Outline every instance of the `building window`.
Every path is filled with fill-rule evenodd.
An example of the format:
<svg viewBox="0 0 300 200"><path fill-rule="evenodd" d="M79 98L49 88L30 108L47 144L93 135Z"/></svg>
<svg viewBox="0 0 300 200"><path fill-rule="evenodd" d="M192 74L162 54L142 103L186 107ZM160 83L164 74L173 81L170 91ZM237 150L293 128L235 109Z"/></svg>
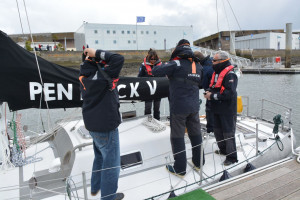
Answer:
<svg viewBox="0 0 300 200"><path fill-rule="evenodd" d="M149 34L149 31L146 31L146 34Z"/></svg>
<svg viewBox="0 0 300 200"><path fill-rule="evenodd" d="M135 31L133 31L133 34L135 34Z"/></svg>
<svg viewBox="0 0 300 200"><path fill-rule="evenodd" d="M113 30L113 34L116 34L116 32L117 31Z"/></svg>
<svg viewBox="0 0 300 200"><path fill-rule="evenodd" d="M128 40L128 44L132 43L130 42L132 41Z"/></svg>
<svg viewBox="0 0 300 200"><path fill-rule="evenodd" d="M130 31L128 29L127 34L130 34Z"/></svg>
<svg viewBox="0 0 300 200"><path fill-rule="evenodd" d="M98 40L95 40L95 44L98 44Z"/></svg>
<svg viewBox="0 0 300 200"><path fill-rule="evenodd" d="M136 44L136 40L133 40L133 43Z"/></svg>
<svg viewBox="0 0 300 200"><path fill-rule="evenodd" d="M107 34L110 34L110 30L107 30Z"/></svg>
<svg viewBox="0 0 300 200"><path fill-rule="evenodd" d="M124 30L122 30L122 34L124 34Z"/></svg>
<svg viewBox="0 0 300 200"><path fill-rule="evenodd" d="M154 41L155 45L157 42L155 39Z"/></svg>
<svg viewBox="0 0 300 200"><path fill-rule="evenodd" d="M113 43L116 44L118 42L115 40L113 40Z"/></svg>
<svg viewBox="0 0 300 200"><path fill-rule="evenodd" d="M96 30L94 30L94 33L97 34L99 32Z"/></svg>
<svg viewBox="0 0 300 200"><path fill-rule="evenodd" d="M154 31L154 35L156 35L156 31Z"/></svg>

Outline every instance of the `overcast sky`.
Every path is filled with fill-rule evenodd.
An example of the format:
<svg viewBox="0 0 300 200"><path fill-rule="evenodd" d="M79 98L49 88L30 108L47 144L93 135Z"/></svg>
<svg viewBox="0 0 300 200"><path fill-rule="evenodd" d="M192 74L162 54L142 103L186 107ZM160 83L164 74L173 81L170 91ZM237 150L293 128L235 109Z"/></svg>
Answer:
<svg viewBox="0 0 300 200"><path fill-rule="evenodd" d="M104 0L25 0L26 6L32 33L59 32L75 32L81 25L85 21L92 23L115 24L136 24L136 16L146 16L146 22L137 24L140 25L193 26L193 36L194 40L218 32L216 5L216 0ZM220 31L231 30L239 30L238 22L242 30L259 29L285 29L287 23L293 23L293 31L300 31L300 0L217 0L218 4L219 28ZM29 30L23 0L0 0L0 29L8 34L18 34L22 33L17 6L18 2L24 32L29 34ZM236 21L231 8L232 8L237 19Z"/></svg>

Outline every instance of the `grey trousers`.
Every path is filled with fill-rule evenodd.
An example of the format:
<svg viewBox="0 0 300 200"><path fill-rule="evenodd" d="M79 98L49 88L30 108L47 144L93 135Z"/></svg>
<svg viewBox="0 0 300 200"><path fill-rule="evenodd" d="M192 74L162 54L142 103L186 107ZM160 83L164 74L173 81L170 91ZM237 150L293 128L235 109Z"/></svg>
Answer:
<svg viewBox="0 0 300 200"><path fill-rule="evenodd" d="M199 117L199 112L194 113L186 114L173 114L171 113L170 117L171 135L171 139L172 151L174 155L174 168L177 173L185 173L187 164L184 138L185 132L185 128L187 128L188 135L191 142L193 148L192 151L192 160L194 164L198 167L200 167L200 163L201 145L202 141L201 128ZM204 164L205 159L203 159Z"/></svg>

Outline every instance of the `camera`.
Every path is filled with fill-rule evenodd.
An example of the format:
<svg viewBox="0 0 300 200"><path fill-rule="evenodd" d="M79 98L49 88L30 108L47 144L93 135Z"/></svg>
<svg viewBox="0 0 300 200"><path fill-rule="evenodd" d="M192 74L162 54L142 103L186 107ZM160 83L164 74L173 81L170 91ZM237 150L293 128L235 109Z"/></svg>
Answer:
<svg viewBox="0 0 300 200"><path fill-rule="evenodd" d="M88 57L88 60L92 62L100 62L100 60L99 60L94 57ZM82 61L83 63L86 59L86 56L88 56L84 53L82 53Z"/></svg>

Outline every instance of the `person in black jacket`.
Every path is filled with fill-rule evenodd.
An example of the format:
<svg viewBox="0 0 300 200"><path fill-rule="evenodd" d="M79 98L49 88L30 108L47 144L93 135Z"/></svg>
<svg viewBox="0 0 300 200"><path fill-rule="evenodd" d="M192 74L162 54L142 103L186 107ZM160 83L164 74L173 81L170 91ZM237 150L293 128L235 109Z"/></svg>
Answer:
<svg viewBox="0 0 300 200"><path fill-rule="evenodd" d="M158 56L155 50L151 49L148 52L148 54L144 59L143 63L140 65L138 77L153 77L152 72L153 67L155 66L159 66L161 65L161 61ZM155 119L160 120L160 105L161 99L160 98L152 100L148 101L145 101L145 108L144 115L151 114L152 106L152 102L153 104L153 115Z"/></svg>
<svg viewBox="0 0 300 200"><path fill-rule="evenodd" d="M198 63L194 62L194 55L192 49L191 51L189 40L181 39L172 54L169 62L160 66L157 66L153 68L152 72L154 76L167 76L170 82L169 87L170 118L172 152L175 160L174 165L166 165L166 169L171 173L178 176L184 176L186 173L187 162L186 157L184 136L186 127L192 146L192 160L195 169L200 170L200 156L202 139L200 122L199 117L199 88L201 88L202 76L202 66Z"/></svg>
<svg viewBox="0 0 300 200"><path fill-rule="evenodd" d="M203 77L202 84L203 88L205 91L208 90L211 80L212 75L214 71L212 65L212 60L210 56L211 55L209 55L205 57L201 52L197 51L194 52L196 58L198 58L200 62L200 63L203 67ZM205 108L206 116L206 122L207 120L206 129L207 133L209 133L213 132L213 119L214 117L211 106L211 101L206 100L206 105L205 103L206 109Z"/></svg>
<svg viewBox="0 0 300 200"><path fill-rule="evenodd" d="M209 88L209 89L204 96L206 99L211 101L211 105L214 116L214 134L216 138L219 149L215 153L219 154L226 155L226 159L223 164L226 166L230 165L236 162L238 162L237 157L235 138L235 132L237 112L237 94L236 90L238 82L237 76L234 72L233 67L230 62L227 53L223 51L218 51L213 58L213 67L214 71Z"/></svg>
<svg viewBox="0 0 300 200"><path fill-rule="evenodd" d="M94 196L101 190L101 199L107 200L124 199L124 193L116 193L118 186L118 181L120 170L120 151L118 127L121 122L121 119L119 111L119 98L116 86L117 81L124 62L124 57L118 54L102 50L96 50L91 48L87 48L83 51L86 58L80 67L80 77L79 79L81 83L80 88L82 95L83 102L82 109L83 118L86 128L93 139L93 145L95 157L93 164L93 169L91 180L91 195Z"/></svg>

